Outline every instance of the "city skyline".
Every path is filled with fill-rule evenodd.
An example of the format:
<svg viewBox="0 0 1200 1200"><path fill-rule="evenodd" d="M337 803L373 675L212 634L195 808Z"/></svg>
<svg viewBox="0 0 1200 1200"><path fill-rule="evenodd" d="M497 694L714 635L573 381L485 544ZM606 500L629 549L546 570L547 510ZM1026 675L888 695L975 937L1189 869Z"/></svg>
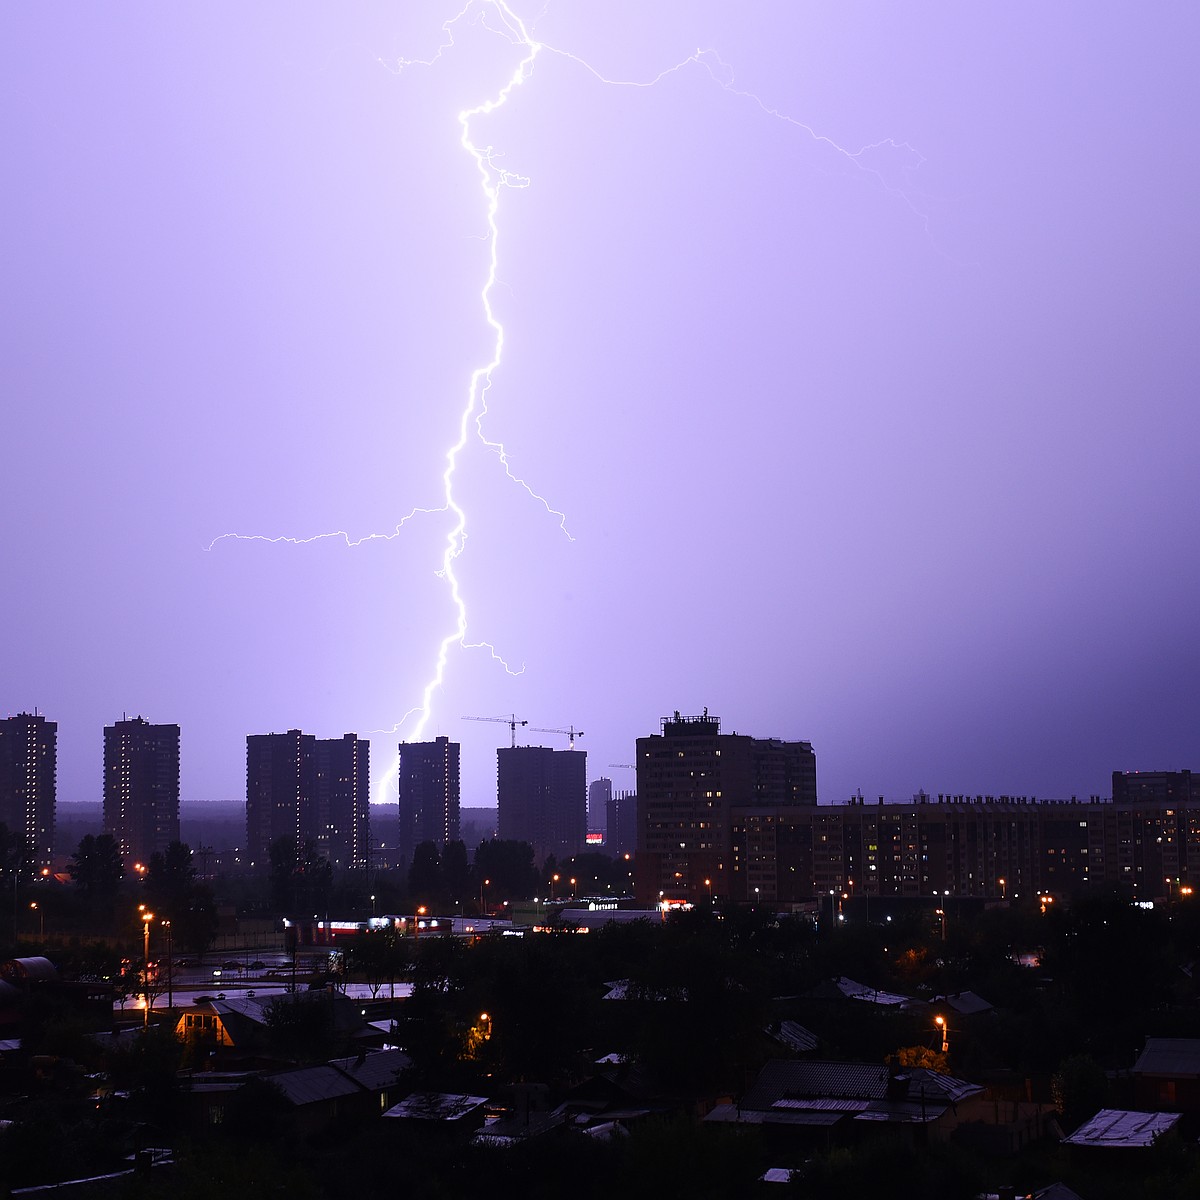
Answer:
<svg viewBox="0 0 1200 1200"><path fill-rule="evenodd" d="M1105 795L1113 771L1188 769L1200 756L1193 689L1200 649L1191 453L1198 436L1194 165L1182 152L1200 86L1188 57L1200 14L1174 7L1123 20L1075 0L1046 11L766 3L749 15L719 4L522 5L474 3L253 12L194 1L125 18L27 8L7 14L10 212L3 333L6 391L0 537L12 578L0 640L0 715L40 711L57 724L59 803L99 799L101 729L123 710L164 716L182 727L181 799L238 799L248 731L299 728L372 741L372 801L395 802L395 746L444 736L460 744L463 807L494 803L495 754L508 732L461 718L513 714L533 727L580 728L593 773L629 790L633 747L670 711L721 713L727 730L811 743L821 760L820 802L916 794ZM461 635L443 559L458 518L444 503L443 471L461 429L456 481L467 535L454 565L469 620ZM473 374L494 359L501 325L504 355L471 419L463 419ZM459 116L493 101L529 65L496 112Z"/></svg>

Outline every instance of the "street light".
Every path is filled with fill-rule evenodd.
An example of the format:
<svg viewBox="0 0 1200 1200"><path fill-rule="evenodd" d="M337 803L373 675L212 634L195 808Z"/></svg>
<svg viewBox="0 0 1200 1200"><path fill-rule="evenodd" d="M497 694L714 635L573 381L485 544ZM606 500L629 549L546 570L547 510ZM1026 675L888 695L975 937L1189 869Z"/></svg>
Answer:
<svg viewBox="0 0 1200 1200"><path fill-rule="evenodd" d="M44 944L44 912L36 901L30 903L30 910L37 911L39 918L39 941Z"/></svg>
<svg viewBox="0 0 1200 1200"><path fill-rule="evenodd" d="M555 899L554 894L554 885L558 882L560 878L559 874L556 873L551 876L550 885L550 899L552 903Z"/></svg>
<svg viewBox="0 0 1200 1200"><path fill-rule="evenodd" d="M144 1022L144 1028L148 1028L150 1009L149 949L150 923L154 918L154 914L142 907L141 916L143 928L144 952L143 956L144 968L144 993L145 999Z"/></svg>
<svg viewBox="0 0 1200 1200"><path fill-rule="evenodd" d="M172 939L172 927L170 919L163 919L162 925L166 933L167 943L167 955L168 971L167 975L168 987L168 1010L173 1009L173 962Z"/></svg>
<svg viewBox="0 0 1200 1200"><path fill-rule="evenodd" d="M948 1026L944 1016L939 1015L934 1018L935 1024L942 1036L941 1052L944 1054L948 1052Z"/></svg>
<svg viewBox="0 0 1200 1200"><path fill-rule="evenodd" d="M480 890L480 915L483 916L485 912L485 890L491 883L490 878L485 878L481 881Z"/></svg>
<svg viewBox="0 0 1200 1200"><path fill-rule="evenodd" d="M576 889L577 881L576 877L571 877L569 881L571 886L571 894L573 900L576 894Z"/></svg>
<svg viewBox="0 0 1200 1200"><path fill-rule="evenodd" d="M997 880L1001 890L1002 898L1002 902L1006 901L1006 880L1003 876Z"/></svg>

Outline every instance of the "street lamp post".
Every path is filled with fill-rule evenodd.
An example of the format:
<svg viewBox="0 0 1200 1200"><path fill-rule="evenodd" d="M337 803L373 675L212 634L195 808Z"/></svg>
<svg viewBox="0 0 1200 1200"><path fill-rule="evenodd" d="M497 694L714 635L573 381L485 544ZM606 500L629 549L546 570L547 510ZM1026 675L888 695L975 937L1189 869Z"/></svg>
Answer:
<svg viewBox="0 0 1200 1200"><path fill-rule="evenodd" d="M1004 877L1001 877L997 880L1001 890L1002 903L1006 901L1006 880Z"/></svg>
<svg viewBox="0 0 1200 1200"><path fill-rule="evenodd" d="M172 940L172 927L170 919L166 919L161 922L167 937L167 971L168 993L168 1010L173 1010L173 963Z"/></svg>
<svg viewBox="0 0 1200 1200"><path fill-rule="evenodd" d="M480 890L480 912L481 918L485 913L485 890L490 884L490 878L485 878L481 881Z"/></svg>
<svg viewBox="0 0 1200 1200"><path fill-rule="evenodd" d="M140 916L143 921L143 969L145 1010L144 1011L144 1028L148 1028L151 1002L150 994L149 961L149 950L150 922L154 919L154 914L148 910L143 909Z"/></svg>
<svg viewBox="0 0 1200 1200"><path fill-rule="evenodd" d="M939 1015L935 1017L935 1024L942 1036L941 1051L944 1054L948 1052L948 1025L944 1016Z"/></svg>
<svg viewBox="0 0 1200 1200"><path fill-rule="evenodd" d="M39 922L39 941L44 946L45 939L44 934L44 913L37 901L30 902L30 910L38 912Z"/></svg>

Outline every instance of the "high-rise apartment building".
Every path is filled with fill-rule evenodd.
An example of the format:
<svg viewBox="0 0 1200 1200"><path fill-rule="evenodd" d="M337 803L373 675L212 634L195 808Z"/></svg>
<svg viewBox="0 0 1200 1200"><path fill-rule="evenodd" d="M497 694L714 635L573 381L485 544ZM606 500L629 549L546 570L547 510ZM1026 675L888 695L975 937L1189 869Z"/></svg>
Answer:
<svg viewBox="0 0 1200 1200"><path fill-rule="evenodd" d="M351 733L340 738L316 739L316 844L318 852L337 869L367 869L370 865L370 825L369 742Z"/></svg>
<svg viewBox="0 0 1200 1200"><path fill-rule="evenodd" d="M57 725L38 714L23 713L0 721L0 820L11 832L21 835L24 844L23 873L31 876L51 867L53 858L56 799L56 745Z"/></svg>
<svg viewBox="0 0 1200 1200"><path fill-rule="evenodd" d="M1183 889L1200 887L1200 798L1180 787L1182 771L1174 780L1142 776L1132 796L1120 791L1125 778L1114 779L1114 799L1035 800L1024 797L919 794L907 802L850 803L816 808L742 807L733 811L733 899L785 905L825 902L831 898L930 901L947 895L966 899L1024 901L1043 893L1064 898L1115 889L1134 900L1152 902L1190 894Z"/></svg>
<svg viewBox="0 0 1200 1200"><path fill-rule="evenodd" d="M1151 801L1165 805L1185 803L1200 804L1200 775L1193 775L1190 770L1175 771L1137 771L1127 772L1115 771L1112 775L1112 799L1115 804L1137 801Z"/></svg>
<svg viewBox="0 0 1200 1200"><path fill-rule="evenodd" d="M587 816L586 752L574 749L558 751L543 746L500 747L497 752L498 780L498 826L500 839L528 842L533 847L535 862L541 864L551 854L560 859L579 853L585 847Z"/></svg>
<svg viewBox="0 0 1200 1200"><path fill-rule="evenodd" d="M369 854L369 742L350 733L338 739L320 739L296 729L284 733L247 736L247 848L251 865L262 869L268 865L271 844L281 838L290 838L297 851L310 841L318 853L336 867L352 869L367 867Z"/></svg>
<svg viewBox="0 0 1200 1200"><path fill-rule="evenodd" d="M434 842L440 847L460 838L460 745L441 735L430 742L401 743L399 747L398 787L399 791L399 823L398 850L402 861L411 864L415 847L424 842Z"/></svg>
<svg viewBox="0 0 1200 1200"><path fill-rule="evenodd" d="M614 858L635 854L637 846L637 792L619 791L607 803L606 834L606 849Z"/></svg>
<svg viewBox="0 0 1200 1200"><path fill-rule="evenodd" d="M682 899L727 898L733 894L732 863L732 812L741 806L816 807L816 759L810 743L720 733L720 720L704 711L703 715L662 718L660 735L637 739L638 829L636 891L643 903L655 903L661 895Z"/></svg>
<svg viewBox="0 0 1200 1200"><path fill-rule="evenodd" d="M177 724L161 725L151 724L140 717L124 719L104 728L103 827L117 841L124 866L130 870L137 864L147 864L154 853L163 853L171 842L179 840L180 756L180 728Z"/></svg>
<svg viewBox="0 0 1200 1200"><path fill-rule="evenodd" d="M604 836L604 840L608 841L608 807L612 800L613 795L612 780L602 776L588 785L588 807L587 826L589 834L598 832Z"/></svg>

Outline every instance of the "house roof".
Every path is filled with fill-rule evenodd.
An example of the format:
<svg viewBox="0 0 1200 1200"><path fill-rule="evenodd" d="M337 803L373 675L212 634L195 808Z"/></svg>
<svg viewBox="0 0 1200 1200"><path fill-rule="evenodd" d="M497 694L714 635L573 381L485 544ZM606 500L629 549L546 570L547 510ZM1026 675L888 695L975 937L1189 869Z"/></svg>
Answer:
<svg viewBox="0 0 1200 1200"><path fill-rule="evenodd" d="M969 1016L994 1011L993 1006L987 1001L975 993L970 991L956 993L934 997L933 1002L943 1004L961 1016Z"/></svg>
<svg viewBox="0 0 1200 1200"><path fill-rule="evenodd" d="M298 1106L332 1100L346 1096L360 1094L360 1087L335 1067L328 1065L321 1065L277 1073L266 1077L267 1081L279 1089L291 1104Z"/></svg>
<svg viewBox="0 0 1200 1200"><path fill-rule="evenodd" d="M1134 1074L1176 1077L1200 1077L1200 1039L1174 1038L1147 1038L1144 1048L1133 1068Z"/></svg>
<svg viewBox="0 0 1200 1200"><path fill-rule="evenodd" d="M887 1066L821 1061L772 1060L766 1063L743 1098L742 1108L767 1109L788 1098L823 1098L881 1099L886 1096L889 1074Z"/></svg>
<svg viewBox="0 0 1200 1200"><path fill-rule="evenodd" d="M889 1096L889 1083L893 1078L887 1066L829 1061L774 1060L764 1065L757 1078L743 1098L741 1108L755 1110L804 1109L810 1111L840 1107L844 1111L867 1111L871 1104L913 1105L927 1113L931 1107L944 1108L984 1091L980 1086L923 1068L908 1069L903 1075L908 1087L893 1085ZM860 1101L856 1106L835 1106L834 1101Z"/></svg>
<svg viewBox="0 0 1200 1200"><path fill-rule="evenodd" d="M821 999L833 999L846 998L891 1008L906 1008L925 1003L901 994L892 993L863 984L846 977L838 976L819 984L807 994L810 998Z"/></svg>
<svg viewBox="0 0 1200 1200"><path fill-rule="evenodd" d="M1111 1109L1103 1109L1063 1141L1067 1144L1077 1146L1119 1148L1142 1148L1151 1146L1158 1137L1172 1129L1181 1119L1181 1114L1151 1113Z"/></svg>
<svg viewBox="0 0 1200 1200"><path fill-rule="evenodd" d="M846 1118L847 1114L841 1111L783 1109L751 1110L731 1104L722 1104L714 1107L703 1119L707 1122L765 1125L824 1127L831 1127Z"/></svg>
<svg viewBox="0 0 1200 1200"><path fill-rule="evenodd" d="M486 1103L487 1097L458 1094L420 1092L412 1094L386 1110L382 1116L400 1119L435 1121L452 1121L461 1119Z"/></svg>
<svg viewBox="0 0 1200 1200"><path fill-rule="evenodd" d="M1062 1182L1056 1182L1034 1193L1034 1200L1082 1200L1078 1194Z"/></svg>
<svg viewBox="0 0 1200 1200"><path fill-rule="evenodd" d="M566 1115L559 1111L549 1112L531 1112L525 1115L513 1114L490 1121L476 1133L473 1142L480 1145L506 1146L515 1144L549 1132L564 1125L566 1121Z"/></svg>
<svg viewBox="0 0 1200 1200"><path fill-rule="evenodd" d="M370 1052L363 1056L351 1056L330 1060L330 1064L362 1087L373 1091L385 1089L395 1084L399 1076L413 1064L410 1056L403 1051L394 1049Z"/></svg>
<svg viewBox="0 0 1200 1200"><path fill-rule="evenodd" d="M779 1025L768 1030L771 1037L797 1052L806 1052L815 1049L819 1043L816 1035L794 1020L782 1020Z"/></svg>

